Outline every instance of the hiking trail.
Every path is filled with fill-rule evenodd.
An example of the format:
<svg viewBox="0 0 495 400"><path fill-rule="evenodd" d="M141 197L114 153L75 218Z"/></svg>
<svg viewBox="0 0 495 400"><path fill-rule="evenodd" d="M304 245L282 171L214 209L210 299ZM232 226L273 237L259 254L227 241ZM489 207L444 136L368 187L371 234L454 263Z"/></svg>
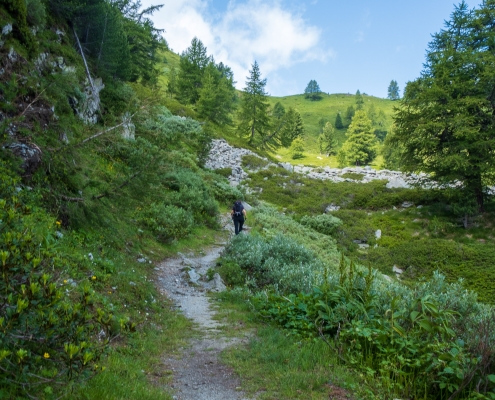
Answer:
<svg viewBox="0 0 495 400"><path fill-rule="evenodd" d="M173 398L179 400L249 400L242 391L240 380L231 368L221 362L219 356L222 351L229 347L236 346L244 346L249 340L249 336L245 335L235 337L227 336L221 328L221 323L215 319L217 305L213 304L207 296L208 291L221 291L226 289L218 273L211 282L206 280L206 276L209 269L215 266L216 261L225 247L226 239L211 247L203 249L201 255L187 255L179 253L177 257L164 260L156 268L156 281L160 290L173 301L176 307L188 318L194 322L194 328L198 335L190 340L177 356L167 356L162 361L173 374L172 388L175 392ZM220 218L222 226L233 234L233 225L229 215L225 215Z"/></svg>

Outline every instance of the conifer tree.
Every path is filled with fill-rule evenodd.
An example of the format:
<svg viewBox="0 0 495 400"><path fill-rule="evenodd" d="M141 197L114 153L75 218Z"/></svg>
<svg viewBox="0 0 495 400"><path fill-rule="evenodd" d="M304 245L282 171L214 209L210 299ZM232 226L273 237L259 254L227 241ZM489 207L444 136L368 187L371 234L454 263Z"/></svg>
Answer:
<svg viewBox="0 0 495 400"><path fill-rule="evenodd" d="M340 112L339 112L336 117L335 124L335 128L338 129L343 129L344 127L344 126Z"/></svg>
<svg viewBox="0 0 495 400"><path fill-rule="evenodd" d="M396 100L400 99L399 88L397 81L393 80L392 80L389 85L388 90L388 99L392 100Z"/></svg>
<svg viewBox="0 0 495 400"><path fill-rule="evenodd" d="M201 86L205 70L207 66L212 60L207 54L207 49L199 39L194 37L191 42L190 47L183 52L180 59L180 69L177 81L177 98L184 103L195 104L199 99L199 90Z"/></svg>
<svg viewBox="0 0 495 400"><path fill-rule="evenodd" d="M167 91L170 95L172 97L177 94L177 71L175 67L172 67L169 74L169 80L167 84Z"/></svg>
<svg viewBox="0 0 495 400"><path fill-rule="evenodd" d="M285 147L289 147L293 141L297 138L302 138L304 134L304 128L301 116L299 112L292 108L288 108L290 109L286 112L283 128L281 129L280 140L281 144Z"/></svg>
<svg viewBox="0 0 495 400"><path fill-rule="evenodd" d="M358 89L355 96L356 108L356 110L362 110L364 107L364 101L363 97Z"/></svg>
<svg viewBox="0 0 495 400"><path fill-rule="evenodd" d="M281 120L285 115L286 111L283 105L279 102L277 102L274 107L273 112L273 117L277 120Z"/></svg>
<svg viewBox="0 0 495 400"><path fill-rule="evenodd" d="M327 122L323 130L324 145L323 149L326 154L329 155L335 155L337 152L337 143L335 135L335 131L334 128L330 122Z"/></svg>
<svg viewBox="0 0 495 400"><path fill-rule="evenodd" d="M355 114L355 110L353 106L351 104L347 109L345 118L347 126L349 126L352 121L353 118Z"/></svg>
<svg viewBox="0 0 495 400"><path fill-rule="evenodd" d="M311 80L308 84L304 92L305 93L305 97L306 99L315 100L320 100L321 98L321 92L320 88L318 84L315 80Z"/></svg>
<svg viewBox="0 0 495 400"><path fill-rule="evenodd" d="M322 117L318 120L319 132L320 133L322 133L326 123L327 123L327 122L326 118Z"/></svg>
<svg viewBox="0 0 495 400"><path fill-rule="evenodd" d="M199 99L197 105L197 109L199 116L220 125L231 123L230 113L232 112L235 105L233 99L235 95L235 90L231 80L233 75L227 74L222 74L223 68L219 68L211 61L207 67L206 67L199 91Z"/></svg>
<svg viewBox="0 0 495 400"><path fill-rule="evenodd" d="M268 109L269 105L267 99L267 93L265 92L266 80L261 78L261 74L258 63L255 60L246 82L246 86L242 94L239 118L240 122L238 128L241 135L247 135L249 143L254 146L257 142L261 144L269 132L270 124L268 114Z"/></svg>
<svg viewBox="0 0 495 400"><path fill-rule="evenodd" d="M364 110L357 110L351 124L346 132L347 139L342 148L345 153L345 155L347 162L357 166L366 164L372 161L376 155L376 140L371 123Z"/></svg>

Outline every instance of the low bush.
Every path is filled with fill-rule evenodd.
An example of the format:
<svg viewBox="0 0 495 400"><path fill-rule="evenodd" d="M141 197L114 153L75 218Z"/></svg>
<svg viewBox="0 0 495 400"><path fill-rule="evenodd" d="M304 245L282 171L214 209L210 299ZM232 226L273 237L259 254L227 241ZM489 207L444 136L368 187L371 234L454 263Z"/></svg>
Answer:
<svg viewBox="0 0 495 400"><path fill-rule="evenodd" d="M266 167L269 163L270 162L257 156L248 154L249 155L244 155L242 158L242 166L247 168L251 170L258 170Z"/></svg>
<svg viewBox="0 0 495 400"><path fill-rule="evenodd" d="M258 290L269 287L281 293L297 292L303 290L309 290L321 279L321 275L324 268L323 263L310 252L301 245L287 237L279 235L266 239L258 235L238 235L233 238L226 248L224 257L228 262L235 263L242 269L248 278L246 283L250 288Z"/></svg>
<svg viewBox="0 0 495 400"><path fill-rule="evenodd" d="M23 396L48 398L61 387L74 380L86 379L101 369L97 365L108 344L109 334L115 322L111 314L100 304L92 286L96 279L94 275L70 283L61 277L67 270L76 268L71 259L62 254L55 233L56 222L41 210L27 205L24 201L24 191L15 191L19 184L4 168L0 167L0 228L0 258L2 273L0 280L0 302L1 306L0 329L0 398L19 398Z"/></svg>
<svg viewBox="0 0 495 400"><path fill-rule="evenodd" d="M233 260L223 260L220 264L217 271L228 286L240 286L244 285L247 276L245 272L241 268L238 263Z"/></svg>
<svg viewBox="0 0 495 400"><path fill-rule="evenodd" d="M154 203L140 212L139 222L153 231L160 241L167 241L180 239L188 236L192 231L194 224L194 218L190 213L183 209L173 205L158 204Z"/></svg>
<svg viewBox="0 0 495 400"><path fill-rule="evenodd" d="M227 168L216 169L214 172L226 178L227 178L232 175L232 168L229 167Z"/></svg>
<svg viewBox="0 0 495 400"><path fill-rule="evenodd" d="M322 214L317 216L304 216L300 219L301 224L309 227L320 233L327 235L333 235L342 224L342 220L329 214Z"/></svg>

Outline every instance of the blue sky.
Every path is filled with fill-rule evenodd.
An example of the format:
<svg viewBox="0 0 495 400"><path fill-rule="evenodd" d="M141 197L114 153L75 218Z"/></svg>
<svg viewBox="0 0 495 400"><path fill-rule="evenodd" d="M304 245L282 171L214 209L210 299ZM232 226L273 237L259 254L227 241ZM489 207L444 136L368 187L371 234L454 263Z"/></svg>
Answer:
<svg viewBox="0 0 495 400"><path fill-rule="evenodd" d="M217 62L223 61L233 69L238 88L242 89L252 63L257 60L263 75L267 80L267 90L271 95L280 96L302 93L310 79L316 79L322 91L332 93L355 93L358 89L362 92L379 97L386 97L388 85L392 79L397 80L401 93L407 81L413 80L420 75L428 43L431 39L431 34L439 31L458 3L451 0L417 0L413 1L371 0L338 1L332 0L167 0L142 0L143 5L165 3L164 8L153 17L156 26L166 30L164 35L172 49L178 53L186 49L195 35L202 40ZM467 2L472 7L479 3Z"/></svg>

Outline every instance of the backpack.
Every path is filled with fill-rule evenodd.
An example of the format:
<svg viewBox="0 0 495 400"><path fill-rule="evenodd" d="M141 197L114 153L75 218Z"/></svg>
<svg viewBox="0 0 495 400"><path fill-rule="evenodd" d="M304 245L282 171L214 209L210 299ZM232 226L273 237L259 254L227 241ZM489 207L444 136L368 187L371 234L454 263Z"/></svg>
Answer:
<svg viewBox="0 0 495 400"><path fill-rule="evenodd" d="M237 216L241 216L242 214L243 207L241 202L236 201L233 208L234 210L234 215Z"/></svg>

